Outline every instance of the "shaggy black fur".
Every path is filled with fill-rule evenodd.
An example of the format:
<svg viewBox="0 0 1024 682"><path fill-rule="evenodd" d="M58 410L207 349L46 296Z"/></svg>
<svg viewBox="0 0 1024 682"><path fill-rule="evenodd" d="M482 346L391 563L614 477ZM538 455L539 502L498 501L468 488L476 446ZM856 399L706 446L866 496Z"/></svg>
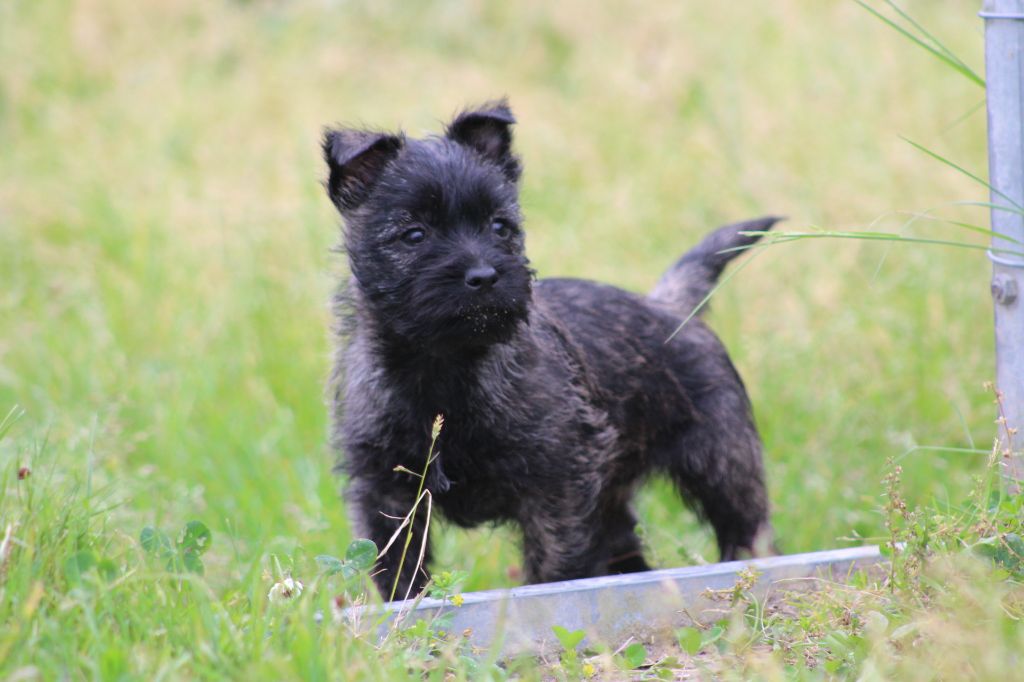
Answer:
<svg viewBox="0 0 1024 682"><path fill-rule="evenodd" d="M734 251L757 240L740 232L771 229L775 217L719 228L671 268L647 297L589 281L563 279L534 280L526 258L517 187L521 165L511 149L512 114L504 100L458 115L442 136L421 139L364 130L328 130L324 142L329 195L345 220L344 243L353 277L336 299L340 343L331 385L335 444L350 482L346 493L357 532L383 547L413 505L419 479L395 468L422 471L436 414L444 414L445 424L426 483L436 509L461 526L510 520L522 527L526 579L538 582L647 570L630 502L636 487L650 472L665 472L715 530L723 561L771 545L760 443L745 390L721 343L698 318L666 342L680 323L707 294ZM414 522L416 536L398 582L398 596L426 584L427 572L414 573L426 515L420 512ZM392 591L402 541L382 557L375 580L385 597Z"/></svg>

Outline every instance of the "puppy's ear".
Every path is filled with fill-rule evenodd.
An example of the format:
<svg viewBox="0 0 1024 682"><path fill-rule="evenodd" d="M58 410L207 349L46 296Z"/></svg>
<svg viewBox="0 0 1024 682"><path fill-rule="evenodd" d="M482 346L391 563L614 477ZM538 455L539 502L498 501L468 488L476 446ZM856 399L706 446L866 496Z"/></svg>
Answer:
<svg viewBox="0 0 1024 682"><path fill-rule="evenodd" d="M328 195L341 213L357 208L367 198L380 175L387 165L396 158L404 144L403 136L360 130L343 129L325 131L322 145L325 159L330 171L327 185Z"/></svg>
<svg viewBox="0 0 1024 682"><path fill-rule="evenodd" d="M517 181L521 172L519 161L511 151L512 134L511 127L516 121L505 99L484 104L480 107L462 112L448 125L446 132L448 138L473 149L483 157L499 166L511 182Z"/></svg>

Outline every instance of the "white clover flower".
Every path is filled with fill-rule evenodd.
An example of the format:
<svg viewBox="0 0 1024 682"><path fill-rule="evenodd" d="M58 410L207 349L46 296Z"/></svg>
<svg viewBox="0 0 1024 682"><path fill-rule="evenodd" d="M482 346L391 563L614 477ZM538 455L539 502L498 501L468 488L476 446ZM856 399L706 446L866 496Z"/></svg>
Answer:
<svg viewBox="0 0 1024 682"><path fill-rule="evenodd" d="M294 599L300 596L303 590L303 583L288 576L274 584L268 593L268 600L272 603L279 604Z"/></svg>

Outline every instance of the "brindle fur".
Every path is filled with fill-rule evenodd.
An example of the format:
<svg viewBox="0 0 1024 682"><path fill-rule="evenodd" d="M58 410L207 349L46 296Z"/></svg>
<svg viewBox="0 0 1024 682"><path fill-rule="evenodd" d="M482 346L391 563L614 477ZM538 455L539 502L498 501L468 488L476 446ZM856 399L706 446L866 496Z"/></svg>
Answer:
<svg viewBox="0 0 1024 682"><path fill-rule="evenodd" d="M490 522L514 522L522 529L525 576L532 583L647 570L630 501L638 485L653 472L669 475L685 499L714 527L723 561L755 550L770 533L760 442L745 389L722 344L698 317L673 336L680 323L709 292L727 261L758 238L740 232L771 229L775 217L719 228L672 267L647 297L589 281L561 279L534 280L525 255L518 199L519 161L511 149L512 114L503 100L459 114L442 136L414 139L398 134L348 129L327 131L324 142L329 195L344 218L344 244L353 277L336 295L339 345L330 384L334 444L348 479L346 496L356 532L383 547L413 506L419 478L397 469L423 471L436 414L446 418L426 482L435 510L464 528ZM417 574L415 559L426 521L423 505L414 522L413 547L398 580L398 596L427 583L426 567ZM392 592L402 541L381 558L374 578L385 597ZM483 267L497 279L489 287L470 287L469 270ZM423 230L424 239L412 245L410 230Z"/></svg>

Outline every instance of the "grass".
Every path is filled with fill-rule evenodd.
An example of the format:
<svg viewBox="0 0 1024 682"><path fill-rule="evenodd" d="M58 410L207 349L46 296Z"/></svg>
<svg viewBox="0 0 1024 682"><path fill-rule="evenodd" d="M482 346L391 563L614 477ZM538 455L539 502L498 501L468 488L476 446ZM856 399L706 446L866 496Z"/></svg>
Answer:
<svg viewBox="0 0 1024 682"><path fill-rule="evenodd" d="M0 430L0 532L13 528L0 593L0 676L48 678L339 677L396 678L410 670L408 658L302 620L319 606L329 612L329 590L308 590L301 606L286 612L266 602L269 587L286 573L313 584L319 555L342 555L351 540L330 465L322 391L329 355L327 299L345 264L332 252L338 223L322 191L318 136L325 123L363 121L422 134L464 104L507 93L518 115L529 250L541 275L583 276L642 291L707 228L760 213L785 213L792 231L873 232L984 245L986 237L941 221L985 225L987 192L963 173L930 159L898 136L915 140L977 175L985 169L985 131L978 84L900 38L855 3L787 0L755 9L736 3L649 3L641 13L624 3L345 3L12 1L0 5L0 318L0 414L19 406ZM987 261L981 251L864 240L807 239L767 249L714 296L710 317L747 381L763 435L779 545L791 553L889 538L883 481L900 457L902 498L910 508L953 514L985 472L995 411L983 383L994 376ZM441 525L438 567L466 571L464 590L511 585L519 581L517 539L504 528L464 532ZM650 554L663 567L716 559L712 540L660 481L643 492L640 509ZM983 46L973 1L902 4L973 75ZM168 572L138 541L146 526L173 532L196 519L213 531L201 576ZM985 612L995 592L983 592L966 608ZM455 649L443 649L461 674L471 674Z"/></svg>

